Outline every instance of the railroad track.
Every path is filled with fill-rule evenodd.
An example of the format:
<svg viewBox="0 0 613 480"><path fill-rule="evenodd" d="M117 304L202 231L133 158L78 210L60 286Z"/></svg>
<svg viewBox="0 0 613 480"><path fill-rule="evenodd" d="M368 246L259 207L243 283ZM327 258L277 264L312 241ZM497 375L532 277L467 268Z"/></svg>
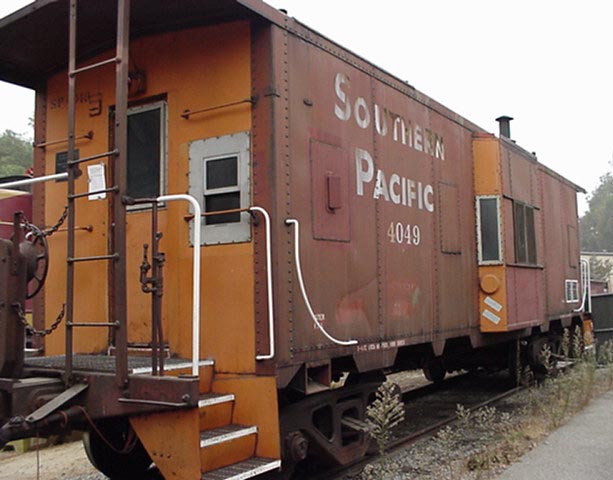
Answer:
<svg viewBox="0 0 613 480"><path fill-rule="evenodd" d="M507 376L503 374L490 375L480 374L462 374L453 377L439 384L431 384L403 391L403 400L405 404L405 422L397 427L394 438L388 448L388 453L392 454L407 448L419 441L435 435L439 431L457 420L456 410L458 404L472 411L492 405L521 391L525 387L511 387ZM361 460L348 466L318 471L309 470L299 471L292 478L296 480L339 480L349 478L356 478L366 465L380 459L380 454L373 452Z"/></svg>

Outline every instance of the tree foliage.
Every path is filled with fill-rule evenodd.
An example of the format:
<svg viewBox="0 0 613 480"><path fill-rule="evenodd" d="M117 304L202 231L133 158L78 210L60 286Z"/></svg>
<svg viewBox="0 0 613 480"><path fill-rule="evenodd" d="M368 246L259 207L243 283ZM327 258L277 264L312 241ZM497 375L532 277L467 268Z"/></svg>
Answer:
<svg viewBox="0 0 613 480"><path fill-rule="evenodd" d="M7 129L0 137L0 177L16 175L23 175L32 164L32 143L19 134Z"/></svg>
<svg viewBox="0 0 613 480"><path fill-rule="evenodd" d="M589 210L580 220L580 227L581 247L582 251L597 252L613 252L613 174L609 172L600 178L600 184L592 194L588 201L589 205Z"/></svg>
<svg viewBox="0 0 613 480"><path fill-rule="evenodd" d="M590 266L590 270L591 278L595 280L602 281L608 281L609 277L613 271L613 262L609 261L609 260L592 256L589 260Z"/></svg>

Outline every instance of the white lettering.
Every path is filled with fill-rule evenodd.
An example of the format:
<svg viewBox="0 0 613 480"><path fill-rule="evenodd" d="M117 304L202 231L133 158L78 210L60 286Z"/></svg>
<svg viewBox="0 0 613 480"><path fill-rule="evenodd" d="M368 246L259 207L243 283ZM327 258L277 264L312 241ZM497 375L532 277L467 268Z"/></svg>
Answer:
<svg viewBox="0 0 613 480"><path fill-rule="evenodd" d="M363 185L372 181L374 173L374 163L370 154L365 150L356 147L356 156L355 154L356 166L357 193L360 197L364 195ZM366 164L366 171L362 168L365 162Z"/></svg>
<svg viewBox="0 0 613 480"><path fill-rule="evenodd" d="M434 199L433 201L434 193L433 188L431 185L427 185L424 190L424 201L426 208L430 213L434 212Z"/></svg>
<svg viewBox="0 0 613 480"><path fill-rule="evenodd" d="M421 128L419 125L415 125L414 132L414 148L419 151L423 151L423 137L421 132Z"/></svg>
<svg viewBox="0 0 613 480"><path fill-rule="evenodd" d="M341 106L335 104L334 110L335 114L340 120L344 121L348 121L351 116L351 106L347 95L342 89L342 84L349 84L349 80L347 76L338 72L335 79L335 90L338 98L345 105Z"/></svg>
<svg viewBox="0 0 613 480"><path fill-rule="evenodd" d="M388 178L383 170L377 168L376 177L374 174L374 162L372 156L367 150L356 148L355 158L356 172L356 190L358 196L364 196L364 184L370 184L375 178L372 196L376 200L383 200L399 205L403 205L409 207L415 207L421 210L425 209L431 213L434 211L434 190L431 185L403 177L393 172Z"/></svg>
<svg viewBox="0 0 613 480"><path fill-rule="evenodd" d="M378 199L382 194L386 201L390 201L390 199L385 174L382 170L378 170L376 180L373 196L374 199Z"/></svg>
<svg viewBox="0 0 613 480"><path fill-rule="evenodd" d="M390 176L389 188L389 192L391 199L395 204L399 204L401 203L401 199L400 194L396 194L395 186L399 186L401 182L400 177L396 174L395 173Z"/></svg>
<svg viewBox="0 0 613 480"><path fill-rule="evenodd" d="M408 206L412 208L413 201L417 198L415 190L415 181L409 179L408 182Z"/></svg>
<svg viewBox="0 0 613 480"><path fill-rule="evenodd" d="M383 116L383 123L381 120L381 110L379 105L375 104L375 125L377 133L382 136L386 136L388 132L387 119L386 120L387 114L387 110Z"/></svg>
<svg viewBox="0 0 613 480"><path fill-rule="evenodd" d="M356 120L359 127L363 129L367 129L370 124L371 117L370 116L370 112L366 103L365 98L360 97L355 101L354 112ZM362 110L363 114L360 114Z"/></svg>

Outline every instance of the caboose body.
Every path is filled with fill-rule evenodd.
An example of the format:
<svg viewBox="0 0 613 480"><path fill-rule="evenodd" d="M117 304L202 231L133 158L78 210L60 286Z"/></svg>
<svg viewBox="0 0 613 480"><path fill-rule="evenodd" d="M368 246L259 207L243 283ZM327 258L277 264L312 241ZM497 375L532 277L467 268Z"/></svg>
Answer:
<svg viewBox="0 0 613 480"><path fill-rule="evenodd" d="M558 341L563 327L582 324L576 186L550 170L506 136L495 137L396 78L260 1L131 1L112 2L41 0L0 21L1 79L36 89L35 176L61 175L34 187L33 224L54 226L68 204L67 226L48 236L49 272L43 292L35 298L34 327L50 328L66 304L66 321L39 342L44 356L25 359L25 366L0 381L0 419L31 415L32 421L4 426L3 440L68 427L90 429L88 455L105 472L134 463L135 454L119 456L105 450L100 434L123 442L132 428L140 438L139 455L156 463L165 478L234 478L208 473L235 464L253 475L312 456L346 464L366 451L367 439L359 425L372 385L387 371L421 367L435 381L451 370L489 365L505 366L516 357L538 364L536 352L545 343ZM16 312L5 306L0 327L18 321ZM192 196L202 211L174 198L175 194ZM193 289L200 295L194 324ZM348 372L346 387L339 387L339 378ZM193 263L196 249L201 256L197 270ZM5 256L17 256L7 245Z"/></svg>

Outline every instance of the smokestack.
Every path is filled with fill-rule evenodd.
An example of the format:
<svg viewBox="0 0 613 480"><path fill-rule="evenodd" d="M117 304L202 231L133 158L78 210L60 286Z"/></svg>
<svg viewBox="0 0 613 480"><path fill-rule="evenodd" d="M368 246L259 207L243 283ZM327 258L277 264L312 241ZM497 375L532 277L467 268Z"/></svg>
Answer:
<svg viewBox="0 0 613 480"><path fill-rule="evenodd" d="M513 118L508 116L501 116L496 119L496 121L499 122L499 132L501 137L507 137L505 138L511 139L510 130L510 121L514 119Z"/></svg>

